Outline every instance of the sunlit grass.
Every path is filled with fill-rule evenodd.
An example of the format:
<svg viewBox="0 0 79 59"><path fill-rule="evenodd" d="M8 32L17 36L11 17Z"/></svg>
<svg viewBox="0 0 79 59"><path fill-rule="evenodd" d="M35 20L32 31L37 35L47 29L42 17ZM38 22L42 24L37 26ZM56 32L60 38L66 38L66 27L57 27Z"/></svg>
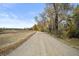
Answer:
<svg viewBox="0 0 79 59"><path fill-rule="evenodd" d="M21 31L23 32L19 31L21 32L13 33L1 34L0 37L0 55L5 55L9 53L9 52L13 50L27 40L30 36L34 34L36 32L30 31Z"/></svg>

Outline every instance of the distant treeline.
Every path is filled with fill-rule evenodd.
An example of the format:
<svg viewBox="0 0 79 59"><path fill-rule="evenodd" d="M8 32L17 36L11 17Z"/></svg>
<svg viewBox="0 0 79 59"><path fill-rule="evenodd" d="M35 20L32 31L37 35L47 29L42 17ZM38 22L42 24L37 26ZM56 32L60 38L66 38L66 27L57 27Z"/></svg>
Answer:
<svg viewBox="0 0 79 59"><path fill-rule="evenodd" d="M0 30L32 30L32 28L0 28Z"/></svg>
<svg viewBox="0 0 79 59"><path fill-rule="evenodd" d="M5 34L10 33L14 33L26 31L32 30L32 28L0 28L0 34Z"/></svg>

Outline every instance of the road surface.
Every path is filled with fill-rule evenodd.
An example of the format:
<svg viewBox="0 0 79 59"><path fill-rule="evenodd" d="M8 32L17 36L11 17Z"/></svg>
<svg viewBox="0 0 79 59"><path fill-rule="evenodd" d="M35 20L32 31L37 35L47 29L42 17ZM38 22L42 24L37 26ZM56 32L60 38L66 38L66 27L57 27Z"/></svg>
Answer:
<svg viewBox="0 0 79 59"><path fill-rule="evenodd" d="M79 50L78 50L67 45L59 41L55 38L51 36L50 35L43 32L38 32L34 35L24 43L20 46L10 53L9 52L8 56L75 56L79 55Z"/></svg>

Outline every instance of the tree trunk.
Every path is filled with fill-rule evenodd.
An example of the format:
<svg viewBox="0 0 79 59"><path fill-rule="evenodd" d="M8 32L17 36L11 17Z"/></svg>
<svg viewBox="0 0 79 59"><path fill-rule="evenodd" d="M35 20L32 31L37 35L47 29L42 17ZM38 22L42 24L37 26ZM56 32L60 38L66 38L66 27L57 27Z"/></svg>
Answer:
<svg viewBox="0 0 79 59"><path fill-rule="evenodd" d="M57 34L58 31L58 14L56 14L55 19L55 28Z"/></svg>
<svg viewBox="0 0 79 59"><path fill-rule="evenodd" d="M58 13L57 9L58 5L57 7L55 3L53 3L54 8L55 12L55 18L54 25L55 23L54 29L56 35L58 32Z"/></svg>

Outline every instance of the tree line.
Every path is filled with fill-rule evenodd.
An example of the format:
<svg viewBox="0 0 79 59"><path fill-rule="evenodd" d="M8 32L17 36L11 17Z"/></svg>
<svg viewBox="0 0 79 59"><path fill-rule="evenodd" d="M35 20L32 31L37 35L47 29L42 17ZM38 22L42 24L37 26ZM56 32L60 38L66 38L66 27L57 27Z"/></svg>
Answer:
<svg viewBox="0 0 79 59"><path fill-rule="evenodd" d="M39 16L35 16L35 18L36 22L38 23L33 26L33 30L47 32L55 35L61 38L69 37L70 38L74 38L72 37L77 38L79 38L79 4L64 3L50 3L46 4L46 5L43 12L40 13Z"/></svg>

